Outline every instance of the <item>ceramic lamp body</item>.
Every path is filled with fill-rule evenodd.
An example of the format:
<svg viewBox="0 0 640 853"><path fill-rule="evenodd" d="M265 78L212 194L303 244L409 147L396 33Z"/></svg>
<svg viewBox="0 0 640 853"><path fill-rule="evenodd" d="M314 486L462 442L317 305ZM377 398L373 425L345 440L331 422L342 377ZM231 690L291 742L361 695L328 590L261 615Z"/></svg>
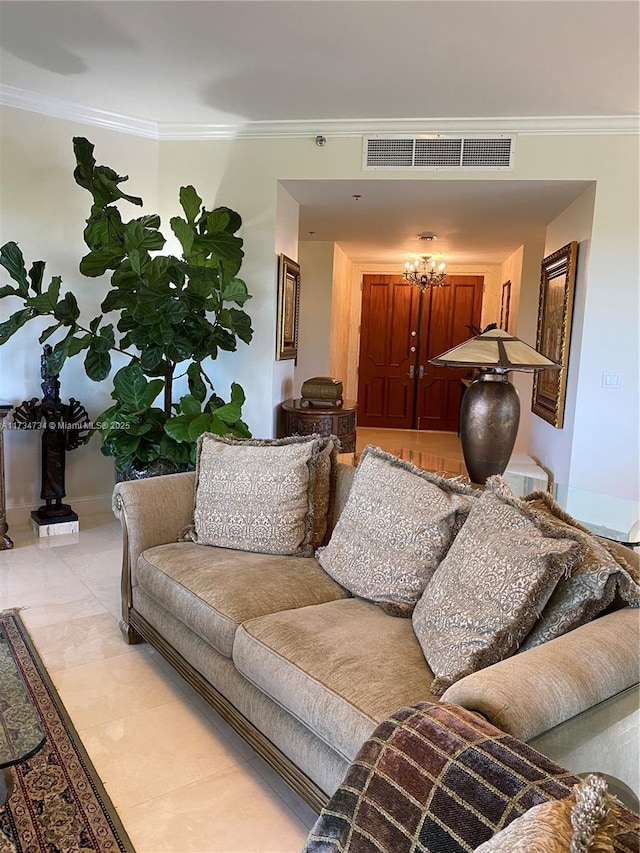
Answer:
<svg viewBox="0 0 640 853"><path fill-rule="evenodd" d="M484 484L489 476L503 473L507 467L516 439L520 414L520 403L516 389L507 379L506 374L487 373L468 387L463 395L460 412L460 436L465 463L472 483Z"/></svg>

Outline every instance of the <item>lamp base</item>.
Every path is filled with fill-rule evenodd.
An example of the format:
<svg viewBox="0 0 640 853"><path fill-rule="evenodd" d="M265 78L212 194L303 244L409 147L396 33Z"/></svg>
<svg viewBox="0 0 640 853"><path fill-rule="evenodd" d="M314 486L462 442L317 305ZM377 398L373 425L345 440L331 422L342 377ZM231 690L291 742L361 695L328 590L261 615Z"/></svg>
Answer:
<svg viewBox="0 0 640 853"><path fill-rule="evenodd" d="M462 399L460 413L460 437L466 466L472 483L483 485L490 476L504 472L510 459L517 435L520 413L520 403L516 388L508 381L506 373L486 373L467 388Z"/></svg>

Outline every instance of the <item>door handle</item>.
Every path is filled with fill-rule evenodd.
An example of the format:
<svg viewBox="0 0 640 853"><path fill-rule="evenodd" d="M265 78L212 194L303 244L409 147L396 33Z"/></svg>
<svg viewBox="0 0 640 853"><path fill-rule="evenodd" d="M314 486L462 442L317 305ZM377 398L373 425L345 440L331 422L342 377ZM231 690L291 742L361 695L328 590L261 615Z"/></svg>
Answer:
<svg viewBox="0 0 640 853"><path fill-rule="evenodd" d="M418 377L419 379L423 379L424 377L424 367L425 366L421 365L419 367Z"/></svg>
<svg viewBox="0 0 640 853"><path fill-rule="evenodd" d="M414 365L411 365L409 369L408 376L410 379L414 379Z"/></svg>

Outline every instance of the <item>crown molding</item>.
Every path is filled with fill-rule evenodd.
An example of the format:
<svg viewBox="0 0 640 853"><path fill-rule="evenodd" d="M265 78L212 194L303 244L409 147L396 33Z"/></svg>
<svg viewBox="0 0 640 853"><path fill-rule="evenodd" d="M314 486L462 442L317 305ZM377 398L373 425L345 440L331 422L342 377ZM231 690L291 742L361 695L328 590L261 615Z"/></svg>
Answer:
<svg viewBox="0 0 640 853"><path fill-rule="evenodd" d="M81 122L88 125L101 127L128 134L154 139L158 139L158 124L153 121L144 120L71 102L54 97L50 97L9 86L0 86L0 105L12 107L25 111L60 119Z"/></svg>
<svg viewBox="0 0 640 853"><path fill-rule="evenodd" d="M504 134L537 135L627 135L640 133L640 116L471 117L467 118L365 119L344 119L288 121L238 121L234 123L179 123L150 121L34 93L11 86L0 86L0 104L56 118L74 121L157 140L176 141L287 138L306 138L318 135L337 137L359 137L365 135L476 134L489 135Z"/></svg>

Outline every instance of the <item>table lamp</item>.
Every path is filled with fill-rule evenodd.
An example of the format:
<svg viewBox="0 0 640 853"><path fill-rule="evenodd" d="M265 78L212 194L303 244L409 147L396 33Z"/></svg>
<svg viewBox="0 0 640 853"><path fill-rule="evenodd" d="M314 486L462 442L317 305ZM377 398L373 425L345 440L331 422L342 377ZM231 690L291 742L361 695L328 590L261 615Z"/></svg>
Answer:
<svg viewBox="0 0 640 853"><path fill-rule="evenodd" d="M520 403L516 388L507 380L510 371L531 372L546 369L560 369L561 365L551 360L518 338L499 328L491 328L428 361L432 365L462 368L466 367L479 369L481 373L464 392L460 409L460 438L466 466L471 482L484 485L488 477L505 472L515 443L520 415Z"/></svg>

